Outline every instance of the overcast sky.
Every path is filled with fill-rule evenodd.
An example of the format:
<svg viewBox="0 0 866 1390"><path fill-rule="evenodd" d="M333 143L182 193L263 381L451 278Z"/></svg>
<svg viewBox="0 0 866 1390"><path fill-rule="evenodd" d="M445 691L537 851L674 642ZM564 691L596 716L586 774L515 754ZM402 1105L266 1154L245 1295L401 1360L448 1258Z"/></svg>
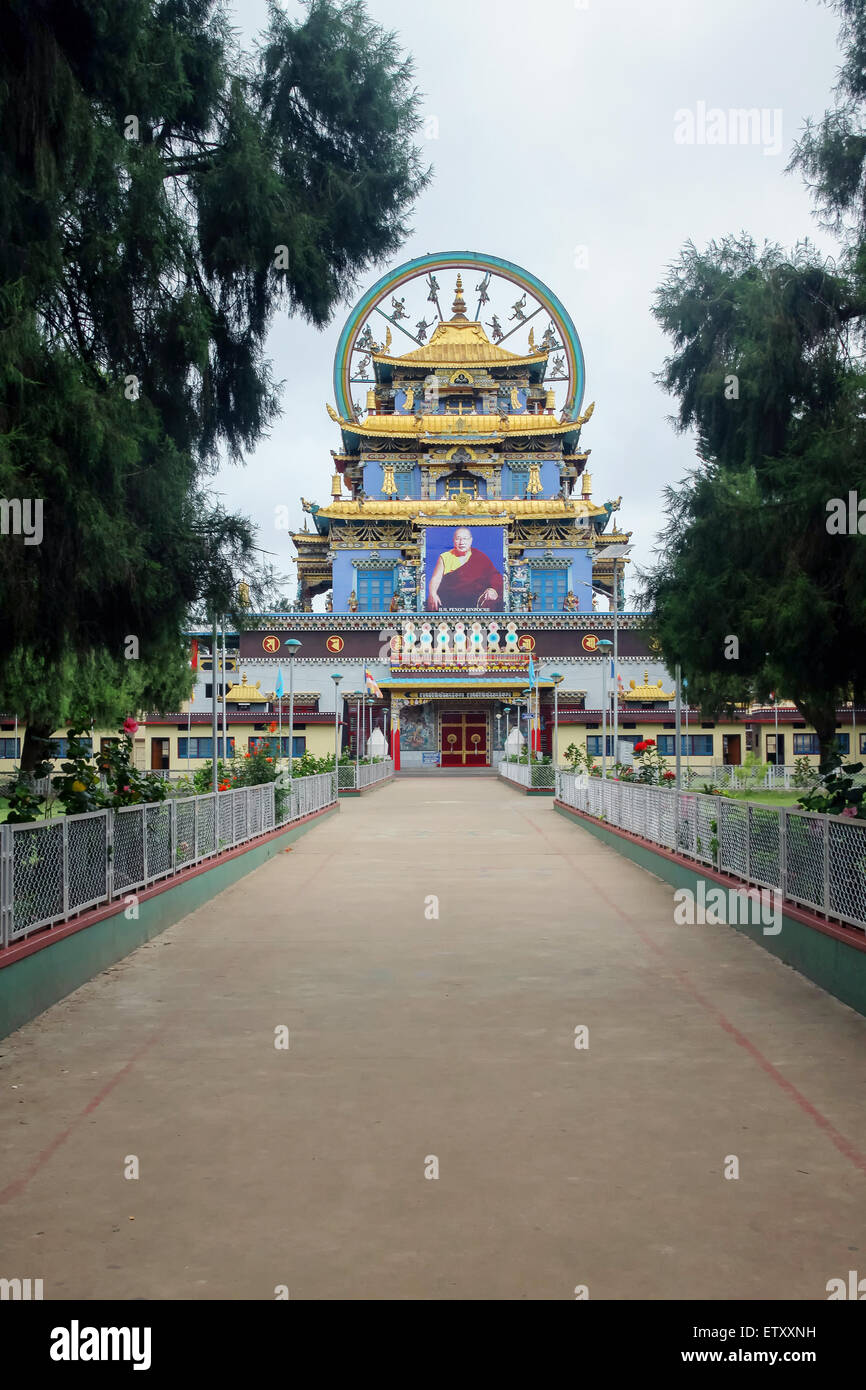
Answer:
<svg viewBox="0 0 866 1390"><path fill-rule="evenodd" d="M829 104L839 58L836 15L814 0L528 0L367 0L372 18L397 33L414 60L425 115L438 118L438 139L420 139L435 176L414 211L413 232L394 264L428 252L468 249L498 255L531 270L557 294L571 313L583 346L587 371L585 403L596 401L595 415L583 431L596 501L623 495L619 524L634 533L636 561L648 562L661 523L662 487L682 477L694 456L691 441L675 434L668 421L674 404L654 383L668 346L650 313L653 292L687 239L699 245L741 229L788 246L807 235L833 249L815 225L810 200L799 178L783 171L806 116L820 116ZM328 502L332 449L341 447L339 432L326 415L325 402L332 399L333 354L349 304L322 333L281 315L268 344L276 378L284 381L282 418L241 469L225 468L216 482L228 506L251 515L260 527L260 543L296 581L288 533L274 528L274 507L288 504L294 528L304 525L299 497ZM759 108L767 112L765 137L757 144L677 143L677 112L691 111L698 123L703 108ZM266 22L265 0L233 0L240 40L250 41ZM382 266L364 277L355 299L389 267Z"/></svg>

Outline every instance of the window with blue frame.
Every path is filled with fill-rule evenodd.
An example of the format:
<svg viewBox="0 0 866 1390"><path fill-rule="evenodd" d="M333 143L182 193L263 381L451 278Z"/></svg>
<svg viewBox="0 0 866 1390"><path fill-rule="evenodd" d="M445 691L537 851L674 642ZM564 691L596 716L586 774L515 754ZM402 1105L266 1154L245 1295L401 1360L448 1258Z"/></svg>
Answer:
<svg viewBox="0 0 866 1390"><path fill-rule="evenodd" d="M699 735L681 735L681 754L687 756L713 756L713 735L709 734ZM657 739L657 748L660 756L675 756L675 735L659 735Z"/></svg>
<svg viewBox="0 0 866 1390"><path fill-rule="evenodd" d="M249 753L255 753L264 747L270 755L276 756L278 744L281 750L280 756L285 758L289 757L289 735L280 736L262 737L249 737ZM294 735L293 740L293 758L300 758L304 756L306 745L306 735Z"/></svg>
<svg viewBox="0 0 866 1390"><path fill-rule="evenodd" d="M394 570L390 568L383 570L357 570L357 595L359 612L387 612L394 590Z"/></svg>
<svg viewBox="0 0 866 1390"><path fill-rule="evenodd" d="M531 588L538 596L537 604L534 604L534 611L547 612L562 612L567 589L568 569L560 570L532 570Z"/></svg>
<svg viewBox="0 0 866 1390"><path fill-rule="evenodd" d="M5 759L15 759L20 758L21 740L13 737L2 737L0 740L0 758Z"/></svg>
<svg viewBox="0 0 866 1390"><path fill-rule="evenodd" d="M511 467L503 471L503 498L508 499L523 498L528 487L529 475L529 470Z"/></svg>
<svg viewBox="0 0 866 1390"><path fill-rule="evenodd" d="M602 735L587 735L586 745L588 755L602 757ZM625 743L631 744L632 748L640 740L639 736L627 736L620 734L619 739L620 748ZM613 757L613 735L608 733L606 741L607 757Z"/></svg>
<svg viewBox="0 0 866 1390"><path fill-rule="evenodd" d="M68 739L64 737L53 740L57 747L56 758L64 759L68 756L67 752L68 746ZM83 738L77 741L85 748L88 754L92 752L92 740L89 738Z"/></svg>
<svg viewBox="0 0 866 1390"><path fill-rule="evenodd" d="M848 755L850 752L850 735L846 733L837 732L835 737L839 752L843 755Z"/></svg>
<svg viewBox="0 0 866 1390"><path fill-rule="evenodd" d="M812 754L820 754L820 742L819 737L816 733L808 734L803 734L793 733L793 752L795 756L804 756Z"/></svg>
<svg viewBox="0 0 866 1390"><path fill-rule="evenodd" d="M395 479L397 486L397 497L411 499L420 497L420 490L414 469L409 471L395 472Z"/></svg>
<svg viewBox="0 0 866 1390"><path fill-rule="evenodd" d="M212 737L192 737L188 738L184 736L178 738L178 759L212 759ZM227 757L233 757L235 750L235 740L233 736L227 739ZM222 738L220 735L217 740L220 757L222 752Z"/></svg>

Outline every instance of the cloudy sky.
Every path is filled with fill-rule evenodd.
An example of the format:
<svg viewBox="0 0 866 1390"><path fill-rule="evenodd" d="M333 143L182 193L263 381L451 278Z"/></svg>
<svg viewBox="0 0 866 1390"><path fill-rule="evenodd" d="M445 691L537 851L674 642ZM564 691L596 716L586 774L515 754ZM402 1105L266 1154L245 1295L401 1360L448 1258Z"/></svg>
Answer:
<svg viewBox="0 0 866 1390"><path fill-rule="evenodd" d="M587 365L587 396L597 407L583 434L596 501L623 495L619 524L634 532L636 562L649 561L661 521L662 487L682 476L693 458L693 445L668 424L673 404L653 381L668 348L650 313L653 292L686 240L700 245L733 231L790 245L807 236L832 249L815 224L809 198L798 176L783 172L805 117L820 116L828 105L839 59L836 16L816 0L675 0L436 0L368 0L368 11L413 54L425 117L436 117L437 138L420 138L435 176L416 207L412 232L398 261L429 252L463 249L489 252L530 269L560 297L576 323ZM276 377L284 381L282 418L241 469L225 468L216 482L227 504L252 516L276 565L296 579L287 532L274 529L275 508L288 505L293 526L303 526L300 496L327 502L332 449L340 446L339 433L328 417L334 350L349 304L322 333L284 316L274 323L269 346ZM765 114L764 134L757 143L698 143L701 109L760 108ZM235 23L245 45L262 29L266 0L233 0ZM681 143L688 130L683 111L695 114L695 144ZM379 267L359 283L356 298L388 268ZM287 13L300 13L300 5L286 0Z"/></svg>

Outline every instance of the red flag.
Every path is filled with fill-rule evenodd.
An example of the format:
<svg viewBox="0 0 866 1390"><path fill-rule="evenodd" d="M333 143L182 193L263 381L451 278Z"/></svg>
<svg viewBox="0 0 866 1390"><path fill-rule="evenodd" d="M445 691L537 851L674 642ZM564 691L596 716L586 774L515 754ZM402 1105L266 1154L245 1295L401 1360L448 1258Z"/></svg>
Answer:
<svg viewBox="0 0 866 1390"><path fill-rule="evenodd" d="M198 670L198 641L194 637L191 642L191 658L190 660L191 670Z"/></svg>

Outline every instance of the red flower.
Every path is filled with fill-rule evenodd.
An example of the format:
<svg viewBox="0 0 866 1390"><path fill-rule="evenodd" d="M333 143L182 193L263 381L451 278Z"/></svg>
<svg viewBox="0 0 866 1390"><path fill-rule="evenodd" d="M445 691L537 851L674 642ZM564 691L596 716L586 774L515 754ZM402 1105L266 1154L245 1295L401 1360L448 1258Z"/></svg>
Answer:
<svg viewBox="0 0 866 1390"><path fill-rule="evenodd" d="M138 730L139 726L138 722L129 715L124 721L123 728L125 733L132 735Z"/></svg>
<svg viewBox="0 0 866 1390"><path fill-rule="evenodd" d="M269 732L273 734L273 733L277 732L278 727L276 722L271 722L269 725Z"/></svg>
<svg viewBox="0 0 866 1390"><path fill-rule="evenodd" d="M663 780L673 780L675 777L675 772L668 770L663 773Z"/></svg>

